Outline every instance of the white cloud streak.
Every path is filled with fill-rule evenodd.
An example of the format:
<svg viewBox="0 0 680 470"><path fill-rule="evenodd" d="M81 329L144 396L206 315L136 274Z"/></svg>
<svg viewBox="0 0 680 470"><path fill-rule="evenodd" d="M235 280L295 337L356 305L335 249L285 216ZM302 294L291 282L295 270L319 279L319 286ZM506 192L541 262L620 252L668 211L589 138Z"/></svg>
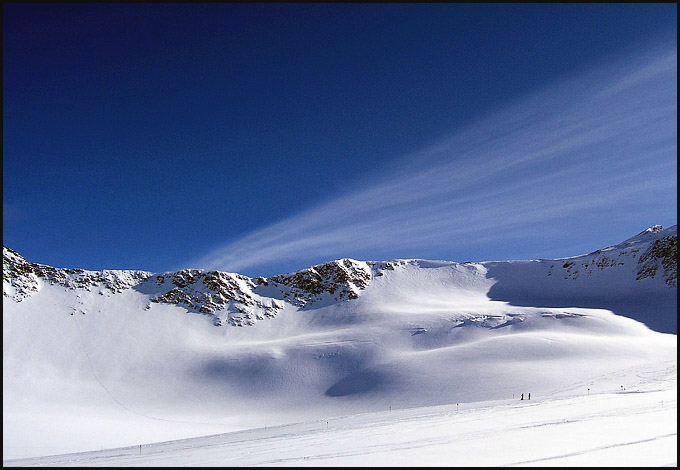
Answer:
<svg viewBox="0 0 680 470"><path fill-rule="evenodd" d="M637 56L547 88L510 105L433 146L400 159L393 168L350 192L224 245L191 264L197 267L235 272L292 260L304 262L373 253L370 259L396 258L401 251L450 245L469 246L479 241L494 242L492 232L505 237L527 232L526 228L595 210L604 211L660 197L676 207L677 169L677 54L674 47Z"/></svg>

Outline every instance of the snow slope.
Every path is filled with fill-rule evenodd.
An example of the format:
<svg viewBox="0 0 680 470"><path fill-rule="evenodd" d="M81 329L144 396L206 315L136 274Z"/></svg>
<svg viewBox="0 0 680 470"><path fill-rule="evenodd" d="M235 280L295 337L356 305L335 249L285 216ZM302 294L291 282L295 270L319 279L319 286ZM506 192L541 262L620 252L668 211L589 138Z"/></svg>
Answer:
<svg viewBox="0 0 680 470"><path fill-rule="evenodd" d="M670 325L668 306L677 295L665 250L651 250L661 240L678 235L675 227L652 229L599 253L561 260L473 263L415 260L376 262L339 260L281 276L252 279L237 274L189 270L173 273L65 270L36 265L5 248L3 291L3 460L96 450L255 429L253 447L269 445L264 433L275 427L299 422L286 446L298 447L309 425L349 414L348 434L332 451L321 434L311 446L330 449L329 463L345 462L343 442L384 418L371 413L466 403L470 410L483 410L493 400L511 424L524 422L516 413L519 395L532 393L532 404L544 403L550 413L537 415L537 423L588 393L612 393L639 380L641 373L663 378L660 390L666 404L677 379L677 335L654 331L638 321L604 309L624 293L633 305L650 309L660 302L664 308L644 313ZM637 439L665 449L664 457L674 453L662 435L632 433L601 444L602 449ZM667 406L654 408L651 390L648 419L668 429L678 427L666 421ZM174 453L161 462L201 464L211 457L177 456L182 444L168 444ZM441 434L446 422L431 424L422 411L399 411ZM618 422L617 413L591 399L592 413L602 410L602 424ZM388 419L382 431L391 439L402 418ZM516 453L505 463L542 458L537 453ZM640 277L640 268L653 261L655 274ZM591 257L603 253L602 268L592 269ZM236 464L258 464L253 456L244 455ZM458 456L466 463L475 458L474 453ZM386 456L377 447L374 463ZM604 303L593 307L597 292ZM633 405L621 401L612 410ZM224 439L241 439L241 434L230 434ZM203 447L201 438L189 447Z"/></svg>
<svg viewBox="0 0 680 470"><path fill-rule="evenodd" d="M660 226L654 226L623 242L588 254L563 259L484 263L495 283L488 292L489 298L508 301L516 305L561 307L570 306L605 308L617 313L640 321L656 331L677 334L677 225L664 229Z"/></svg>
<svg viewBox="0 0 680 470"><path fill-rule="evenodd" d="M350 466L665 466L677 466L677 371L673 361L655 368L635 368L622 371L618 377L621 381L635 377L632 388L597 393L585 391L572 397L543 397L529 401L504 400L381 411L189 439L78 454L5 461L10 466Z"/></svg>

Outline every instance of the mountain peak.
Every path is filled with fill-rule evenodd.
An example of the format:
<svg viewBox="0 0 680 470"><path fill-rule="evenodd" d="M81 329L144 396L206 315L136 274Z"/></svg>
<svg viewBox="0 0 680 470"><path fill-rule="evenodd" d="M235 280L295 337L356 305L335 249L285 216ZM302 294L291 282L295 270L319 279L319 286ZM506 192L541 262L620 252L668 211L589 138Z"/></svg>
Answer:
<svg viewBox="0 0 680 470"><path fill-rule="evenodd" d="M665 228L661 225L655 225L646 229L634 236L616 245L607 248L619 248L636 244L649 242L668 236L677 236L677 225Z"/></svg>

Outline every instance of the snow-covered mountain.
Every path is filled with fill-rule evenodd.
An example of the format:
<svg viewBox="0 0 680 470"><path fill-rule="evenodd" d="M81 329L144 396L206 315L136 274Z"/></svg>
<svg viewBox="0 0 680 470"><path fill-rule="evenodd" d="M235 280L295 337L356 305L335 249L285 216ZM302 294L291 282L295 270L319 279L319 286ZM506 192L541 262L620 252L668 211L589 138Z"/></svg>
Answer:
<svg viewBox="0 0 680 470"><path fill-rule="evenodd" d="M608 309L617 314L639 320L655 331L677 334L677 225L665 229L656 225L621 243L586 254L563 259L507 262L494 262L482 263L487 267L489 276L497 281L488 292L489 298L507 301L515 305L535 306L540 305L556 307L571 306Z"/></svg>
<svg viewBox="0 0 680 470"><path fill-rule="evenodd" d="M268 278L194 269L163 273L117 270L91 271L50 267L30 262L11 249L3 247L3 447L5 458L50 454L158 441L361 412L504 399L531 392L535 398L618 388L640 366L664 364L675 371L677 344L677 225L666 229L656 225L621 243L587 254L564 259L470 263L420 260L362 261L343 259Z"/></svg>
<svg viewBox="0 0 680 470"><path fill-rule="evenodd" d="M356 299L374 278L407 265L430 268L433 262L422 260L396 260L384 262L363 262L345 258L314 266L297 272L270 277L250 278L240 274L192 269L158 274L142 271L111 270L93 271L52 267L28 262L13 250L3 246L3 295L18 302L40 291L44 284L61 286L74 291L80 289L115 294L127 289L134 289L147 295L150 302L180 305L193 312L203 313L214 317L214 325L219 326L226 322L235 326L253 325L255 321L273 317L288 304L301 308L316 308L347 300ZM621 243L585 255L553 260L465 263L465 269L484 271L488 277L497 281L490 291L490 297L513 302L520 298L568 300L574 306L599 301L598 307L609 307L645 297L652 301L677 298L669 288L677 288L677 225L666 229L657 225ZM650 326L662 325L661 331L675 332L677 324L664 327L678 318L665 312L655 312L660 319ZM440 265L455 267L459 263L449 262Z"/></svg>

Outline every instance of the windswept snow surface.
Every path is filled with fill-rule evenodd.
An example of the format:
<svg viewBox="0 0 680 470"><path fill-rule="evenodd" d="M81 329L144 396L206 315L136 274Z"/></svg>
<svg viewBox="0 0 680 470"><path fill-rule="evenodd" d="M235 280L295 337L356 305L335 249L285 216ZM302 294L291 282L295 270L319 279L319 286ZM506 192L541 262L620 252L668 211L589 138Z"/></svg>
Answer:
<svg viewBox="0 0 680 470"><path fill-rule="evenodd" d="M382 411L175 441L85 453L7 461L5 465L20 466L413 466L677 466L677 375L674 361L652 367L634 367L614 374L618 380L632 380L626 389L595 392L586 388L602 381L610 383L613 377L595 377L592 382L576 384L580 392L570 397L550 396L521 401L516 399Z"/></svg>
<svg viewBox="0 0 680 470"><path fill-rule="evenodd" d="M658 332L633 319L617 315L606 309L536 302L531 306L499 299L489 294L499 284L522 285L505 271L494 277L498 264L395 260L386 265L372 265L370 282L351 299L298 306L283 301L276 315L248 326L214 325L215 316L193 312L180 305L150 302L150 293L133 287L116 293L102 289L72 289L38 280L38 291L20 301L3 297L3 464L8 465L325 465L373 465L629 464L650 465L676 463L677 335ZM597 272L592 277L604 287L613 275ZM25 460L18 459L87 451L94 453ZM664 283L660 276L642 282ZM195 440L151 444L191 437ZM518 399L531 393L531 402ZM677 289L665 286L675 297Z"/></svg>

